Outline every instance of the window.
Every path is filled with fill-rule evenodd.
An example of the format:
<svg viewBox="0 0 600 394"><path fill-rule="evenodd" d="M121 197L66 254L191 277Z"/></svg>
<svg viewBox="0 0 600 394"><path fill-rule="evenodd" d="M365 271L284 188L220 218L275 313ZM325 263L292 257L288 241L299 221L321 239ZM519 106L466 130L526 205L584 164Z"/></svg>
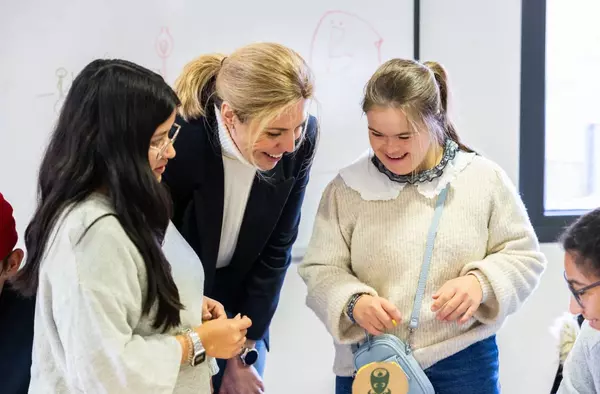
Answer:
<svg viewBox="0 0 600 394"><path fill-rule="evenodd" d="M600 2L596 0L578 0L576 7L572 2L561 0L523 0L522 25L521 114L520 165L520 189L539 238L543 242L553 242L564 227L578 216L600 205L600 45L600 26L595 19L600 12Z"/></svg>

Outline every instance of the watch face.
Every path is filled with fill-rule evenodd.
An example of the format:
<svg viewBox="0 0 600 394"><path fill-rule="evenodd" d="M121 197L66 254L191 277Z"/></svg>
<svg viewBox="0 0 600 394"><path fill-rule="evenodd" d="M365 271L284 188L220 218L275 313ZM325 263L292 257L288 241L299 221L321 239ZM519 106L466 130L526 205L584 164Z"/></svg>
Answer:
<svg viewBox="0 0 600 394"><path fill-rule="evenodd" d="M253 365L258 359L258 352L256 349L252 349L248 351L244 358L244 361L246 365Z"/></svg>
<svg viewBox="0 0 600 394"><path fill-rule="evenodd" d="M197 354L194 359L194 365L198 365L204 362L206 358L206 353L204 352L200 352L202 353Z"/></svg>

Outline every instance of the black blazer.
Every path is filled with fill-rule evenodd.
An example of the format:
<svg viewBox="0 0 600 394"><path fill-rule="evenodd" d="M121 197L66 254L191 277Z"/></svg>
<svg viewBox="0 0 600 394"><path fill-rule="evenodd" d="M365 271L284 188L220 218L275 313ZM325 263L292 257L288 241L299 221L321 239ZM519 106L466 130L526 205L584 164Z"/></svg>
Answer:
<svg viewBox="0 0 600 394"><path fill-rule="evenodd" d="M220 301L229 312L248 316L253 323L247 334L247 338L253 340L265 339L268 345L268 328L276 309L285 275L291 261L291 248L297 237L302 205L316 143L317 123L314 117L309 118L304 141L294 153L285 155L276 166L263 177L256 176L250 192L237 243L231 262L227 267L216 269L224 206L224 169L214 114L206 118L195 119L187 122L180 117L175 121L182 126L175 144L176 157L170 160L163 175L163 181L171 191L174 207L173 222L202 261L205 272L205 295Z"/></svg>

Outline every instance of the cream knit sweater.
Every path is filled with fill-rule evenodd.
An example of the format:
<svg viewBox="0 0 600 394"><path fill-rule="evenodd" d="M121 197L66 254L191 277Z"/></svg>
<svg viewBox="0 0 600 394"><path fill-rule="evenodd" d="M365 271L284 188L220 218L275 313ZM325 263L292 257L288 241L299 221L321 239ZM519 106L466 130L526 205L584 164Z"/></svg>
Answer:
<svg viewBox="0 0 600 394"><path fill-rule="evenodd" d="M393 333L403 340L407 337L407 322L411 312L423 258L427 234L433 215L437 195L450 182L450 188L439 226L421 312L419 327L414 336L415 357L422 367L426 368L497 332L509 314L515 313L536 287L546 264L524 206L511 181L499 167L485 158L459 151L441 177L427 184L405 185L392 182L370 163L368 155L342 171L328 186L324 192L315 222L313 235L299 272L308 287L307 305L314 311L334 338L336 350L334 372L339 376L351 376L354 371L350 344L364 340L364 330L350 321L345 313L346 305L353 294L364 292L383 297L394 303L405 318ZM474 317L462 327L455 322L439 322L431 310L432 296L444 283L467 273L474 273L482 285L485 299Z"/></svg>

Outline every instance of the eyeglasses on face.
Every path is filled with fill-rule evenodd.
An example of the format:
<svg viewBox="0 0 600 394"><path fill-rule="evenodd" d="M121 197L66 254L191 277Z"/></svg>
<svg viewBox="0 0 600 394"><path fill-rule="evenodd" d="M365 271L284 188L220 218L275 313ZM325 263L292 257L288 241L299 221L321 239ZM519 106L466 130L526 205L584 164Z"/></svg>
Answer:
<svg viewBox="0 0 600 394"><path fill-rule="evenodd" d="M173 145L179 133L181 126L176 123L174 123L167 135L167 140L161 143L160 146L152 146L152 144L150 148L158 151L157 155L156 160L162 159L165 152L171 143Z"/></svg>
<svg viewBox="0 0 600 394"><path fill-rule="evenodd" d="M577 302L581 308L584 308L583 302L581 297L588 291L596 287L600 287L600 281L596 282L584 287L576 290L570 282L566 275L566 272L563 273L564 278L568 285L570 291Z"/></svg>

